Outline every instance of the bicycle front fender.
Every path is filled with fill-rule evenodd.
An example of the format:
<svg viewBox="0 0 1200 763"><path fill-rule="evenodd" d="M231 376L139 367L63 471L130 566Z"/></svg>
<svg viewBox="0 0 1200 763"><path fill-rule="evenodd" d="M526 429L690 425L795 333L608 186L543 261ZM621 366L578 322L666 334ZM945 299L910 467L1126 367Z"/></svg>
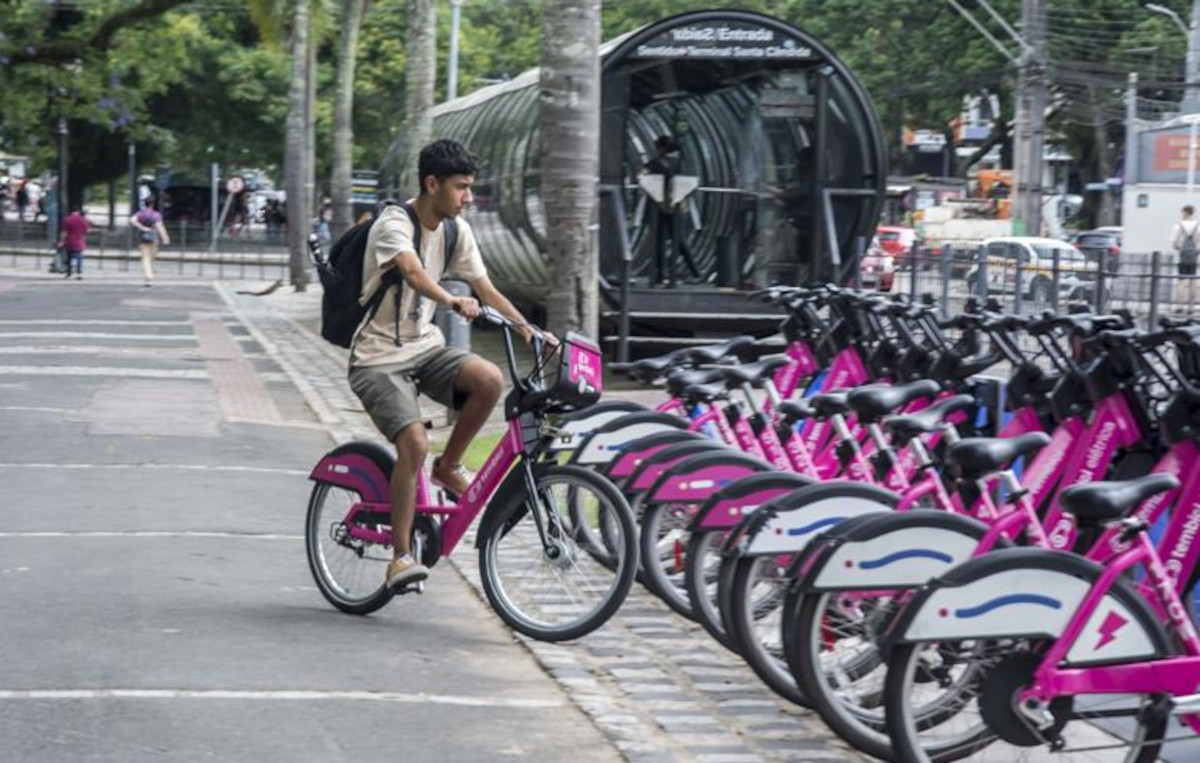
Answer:
<svg viewBox="0 0 1200 763"><path fill-rule="evenodd" d="M510 527L514 525L528 513L527 495L523 467L519 464L511 469L490 499L479 522L476 535L475 548L481 548L481 539L488 537L498 524L505 523ZM545 462L537 462L532 465L535 479L553 465Z"/></svg>
<svg viewBox="0 0 1200 763"><path fill-rule="evenodd" d="M983 523L971 518L934 510L869 514L842 522L808 545L798 566L799 574L794 584L799 591L842 591L916 588L970 558L988 529Z"/></svg>
<svg viewBox="0 0 1200 763"><path fill-rule="evenodd" d="M902 643L1014 638L1055 639L1061 635L1103 573L1102 566L1071 553L1040 549L1016 548L997 551L971 559L921 587L892 624L884 640L885 650ZM1076 664L1157 657L1164 642L1161 625L1150 606L1123 580L1117 580L1097 605L1067 655L1067 663Z"/></svg>

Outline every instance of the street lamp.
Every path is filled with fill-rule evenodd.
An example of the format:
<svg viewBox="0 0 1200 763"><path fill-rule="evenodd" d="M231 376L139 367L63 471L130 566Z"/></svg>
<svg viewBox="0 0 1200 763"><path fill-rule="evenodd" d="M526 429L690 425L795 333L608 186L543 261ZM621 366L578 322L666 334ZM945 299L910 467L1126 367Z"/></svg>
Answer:
<svg viewBox="0 0 1200 763"><path fill-rule="evenodd" d="M1200 78L1197 71L1198 49L1200 49L1200 34L1198 34L1198 17L1200 17L1200 0L1193 0L1193 22L1190 29L1175 11L1159 4L1151 3L1143 5L1147 10L1169 17L1187 37L1188 43L1185 67L1185 90L1180 109L1185 113L1192 113L1200 111L1200 93L1196 92L1200 84Z"/></svg>
<svg viewBox="0 0 1200 763"><path fill-rule="evenodd" d="M1175 23L1185 35L1189 34L1189 29L1183 22L1177 13L1171 9L1158 4L1151 3L1143 5L1147 10L1167 16L1172 19Z"/></svg>

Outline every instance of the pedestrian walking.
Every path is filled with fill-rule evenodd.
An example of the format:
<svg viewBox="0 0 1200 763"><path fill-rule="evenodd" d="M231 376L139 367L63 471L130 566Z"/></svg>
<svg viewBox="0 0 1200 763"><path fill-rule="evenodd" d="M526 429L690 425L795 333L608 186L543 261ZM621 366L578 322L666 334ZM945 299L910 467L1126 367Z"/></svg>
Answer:
<svg viewBox="0 0 1200 763"><path fill-rule="evenodd" d="M83 256L86 246L86 234L91 227L80 206L73 206L70 213L64 220L58 244L59 249L65 251L65 277L70 278L73 271L77 280L82 280L82 268Z"/></svg>
<svg viewBox="0 0 1200 763"><path fill-rule="evenodd" d="M1198 249L1200 242L1196 237L1200 223L1194 219L1195 210L1192 205L1187 205L1182 208L1182 218L1173 228L1171 238L1173 250L1177 253L1178 277L1174 296L1177 303L1186 302L1189 315L1193 310L1195 301L1195 278L1197 270ZM1181 293L1186 293L1186 300L1181 298Z"/></svg>
<svg viewBox="0 0 1200 763"><path fill-rule="evenodd" d="M17 217L19 222L24 222L26 213L30 203L30 195L27 187L28 179L23 179L18 187L15 195L15 199L17 210Z"/></svg>
<svg viewBox="0 0 1200 763"><path fill-rule="evenodd" d="M160 244L169 245L170 239L164 225L162 216L155 208L155 200L151 198L146 201L144 208L131 219L131 224L138 231L139 247L145 281L144 286L149 287L154 279L154 273L153 264Z"/></svg>

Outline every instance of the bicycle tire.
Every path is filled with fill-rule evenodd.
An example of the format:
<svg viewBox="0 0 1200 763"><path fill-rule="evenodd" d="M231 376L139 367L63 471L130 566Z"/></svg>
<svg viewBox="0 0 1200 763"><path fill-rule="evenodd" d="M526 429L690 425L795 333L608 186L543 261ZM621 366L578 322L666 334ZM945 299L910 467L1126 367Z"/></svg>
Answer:
<svg viewBox="0 0 1200 763"><path fill-rule="evenodd" d="M675 612L691 620L695 620L696 616L684 586L683 574L686 559L679 565L679 557L686 553L688 531L677 528L671 531L673 537L677 531L680 536L670 538L666 562L676 572L670 573L664 566L662 543L664 539L659 537L661 528L669 513L676 510L676 505L650 502L644 505L639 535L639 555L642 561L642 581L644 586L661 599ZM690 516L681 521L684 528L690 521Z"/></svg>
<svg viewBox="0 0 1200 763"><path fill-rule="evenodd" d="M349 614L367 615L381 608L391 600L392 596L385 583L384 569L391 556L390 549L376 577L379 585L375 588L365 588L362 595L356 596L349 592L345 584L337 579L321 544L324 523L322 510L333 489L354 495L358 494L328 483L316 482L311 493L306 519L306 553L310 570L319 590L326 600L336 608ZM356 553L347 547L346 552Z"/></svg>
<svg viewBox="0 0 1200 763"><path fill-rule="evenodd" d="M540 501L552 485L557 482L587 487L603 500L607 518L611 519L619 530L620 548L613 549L617 558L611 569L613 580L598 602L576 620L561 624L547 623L534 613L525 611L513 598L497 567L501 543L525 522L532 529L534 520L528 516L527 495L519 494L495 521L478 540L481 578L485 594L494 611L514 630L537 640L555 642L579 638L602 626L619 608L631 589L637 566L637 535L632 512L624 498L610 481L591 470L573 465L551 465L538 468L536 477ZM564 558L565 561L552 562L546 559L541 560L545 565L575 563L579 557ZM591 559L585 548L584 555Z"/></svg>
<svg viewBox="0 0 1200 763"><path fill-rule="evenodd" d="M716 579L713 572L719 571L721 560L721 548L725 533L716 531L691 532L686 552L685 587L696 621L719 643L731 651L738 653L733 643L723 626L715 594ZM710 585L715 589L710 592Z"/></svg>

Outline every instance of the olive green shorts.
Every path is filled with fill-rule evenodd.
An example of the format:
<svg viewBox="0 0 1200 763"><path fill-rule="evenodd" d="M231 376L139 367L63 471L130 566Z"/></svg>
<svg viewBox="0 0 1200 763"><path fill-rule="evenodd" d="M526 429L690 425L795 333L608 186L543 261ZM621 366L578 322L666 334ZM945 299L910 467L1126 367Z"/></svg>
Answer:
<svg viewBox="0 0 1200 763"><path fill-rule="evenodd" d="M435 349L404 363L351 367L349 374L349 383L375 425L393 443L398 434L407 427L422 420L418 397L422 393L448 408L459 408L465 397L454 388L458 375L465 363L478 356L462 349L444 347Z"/></svg>

